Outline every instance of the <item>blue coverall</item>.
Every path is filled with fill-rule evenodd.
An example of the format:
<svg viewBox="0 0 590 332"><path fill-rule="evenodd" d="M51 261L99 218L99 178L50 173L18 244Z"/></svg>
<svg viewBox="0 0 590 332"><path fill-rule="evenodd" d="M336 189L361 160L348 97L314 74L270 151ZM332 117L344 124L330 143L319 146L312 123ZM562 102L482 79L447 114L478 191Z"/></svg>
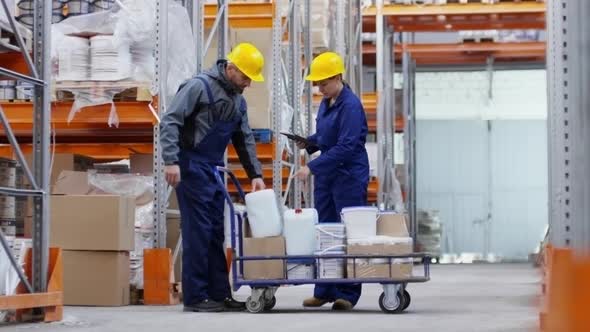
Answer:
<svg viewBox="0 0 590 332"><path fill-rule="evenodd" d="M224 153L231 139L241 161L251 179L261 177L261 167L256 157L254 137L248 124L246 102L240 91L228 81L224 74L227 61L221 59L215 66L185 83L162 119L161 132L162 155L166 164L178 164L181 172L181 180L176 189L181 217L181 229L183 242L182 275L183 299L185 306L191 306L205 300L223 301L231 296L224 246L224 199L223 192L215 177L216 166L223 165Z"/></svg>
<svg viewBox="0 0 590 332"><path fill-rule="evenodd" d="M329 98L324 98L321 103L316 120L316 133L308 138L310 145L307 150L310 154L320 150L322 155L308 163L311 173L315 176L314 203L318 213L320 223L335 222L340 222L340 213L343 207L362 206L367 205L367 190L369 179L369 164L365 144L368 130L366 118L362 104L358 97L353 93L349 86L345 84L340 94L332 105L329 105ZM347 300L355 305L360 297L362 285L325 284L327 285L316 285L314 292L314 297L330 301L341 299Z"/></svg>

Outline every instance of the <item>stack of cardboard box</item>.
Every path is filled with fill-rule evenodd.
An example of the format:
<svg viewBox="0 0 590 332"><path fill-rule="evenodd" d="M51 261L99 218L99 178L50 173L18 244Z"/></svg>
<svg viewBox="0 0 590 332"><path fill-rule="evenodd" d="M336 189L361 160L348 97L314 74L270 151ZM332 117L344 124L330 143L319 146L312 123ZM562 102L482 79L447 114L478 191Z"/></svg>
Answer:
<svg viewBox="0 0 590 332"><path fill-rule="evenodd" d="M116 306L129 304L129 252L134 249L135 197L127 196L93 194L83 176L87 173L64 172L54 187L54 194L51 198L51 222L50 243L51 247L59 247L63 249L64 297L64 305L83 305Z"/></svg>
<svg viewBox="0 0 590 332"><path fill-rule="evenodd" d="M347 270L347 274L348 278L372 278L403 279L411 277L412 271L412 261L394 260L392 264L389 263L389 259L349 259ZM369 256L388 255L403 255L410 254L414 251L411 242L402 242L393 244L374 244L370 245L352 244L348 244L347 249L347 254L352 255L365 255ZM377 235L395 238L408 238L408 233L407 224L405 215L399 214L382 214L377 221Z"/></svg>

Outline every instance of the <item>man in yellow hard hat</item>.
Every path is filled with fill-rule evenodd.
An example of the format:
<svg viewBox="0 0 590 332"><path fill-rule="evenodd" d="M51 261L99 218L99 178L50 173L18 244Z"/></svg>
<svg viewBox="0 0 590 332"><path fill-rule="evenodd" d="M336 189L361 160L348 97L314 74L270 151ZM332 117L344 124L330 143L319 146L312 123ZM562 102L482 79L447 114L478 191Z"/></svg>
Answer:
<svg viewBox="0 0 590 332"><path fill-rule="evenodd" d="M225 151L231 139L242 164L252 182L252 191L264 189L261 166L257 158L255 141L248 123L247 105L242 93L253 82L263 82L264 55L250 43L241 43L234 48L227 58L218 60L216 65L184 83L180 88L167 111L162 117L160 127L160 140L165 168L165 180L176 189L182 223L181 228L183 243L183 266L182 281L184 310L201 312L240 311L245 309L245 304L232 299L224 250L224 195L215 178L216 166L223 165Z"/></svg>
<svg viewBox="0 0 590 332"><path fill-rule="evenodd" d="M296 172L295 177L305 181L310 173L314 175L314 205L318 212L319 222L340 222L340 212L344 207L363 206L367 204L367 192L369 177L369 164L365 145L368 128L364 110L360 100L343 80L345 70L343 60L337 53L325 52L316 57L311 63L310 72L306 79L317 85L324 97L320 105L316 121L316 133L306 138L308 143L298 143L299 148L306 148L310 154L320 150L322 154ZM361 284L320 284L315 287L313 297L307 299L302 303L306 307L318 307L330 302L334 303L332 307L335 310L351 310L361 296Z"/></svg>

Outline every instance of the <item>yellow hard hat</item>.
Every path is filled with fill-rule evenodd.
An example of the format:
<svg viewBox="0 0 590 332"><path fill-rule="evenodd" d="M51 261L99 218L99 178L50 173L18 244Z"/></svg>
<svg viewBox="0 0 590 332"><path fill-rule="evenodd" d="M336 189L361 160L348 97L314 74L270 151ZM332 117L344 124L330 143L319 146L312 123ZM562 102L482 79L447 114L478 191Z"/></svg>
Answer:
<svg viewBox="0 0 590 332"><path fill-rule="evenodd" d="M253 81L259 82L263 82L264 78L262 74L264 63L264 58L261 52L253 45L249 43L240 43L227 55L227 59L232 63L237 66L237 68Z"/></svg>
<svg viewBox="0 0 590 332"><path fill-rule="evenodd" d="M345 73L344 63L342 58L336 53L332 52L324 52L318 56L311 62L310 69L310 73L305 79L309 81L319 81L341 74Z"/></svg>

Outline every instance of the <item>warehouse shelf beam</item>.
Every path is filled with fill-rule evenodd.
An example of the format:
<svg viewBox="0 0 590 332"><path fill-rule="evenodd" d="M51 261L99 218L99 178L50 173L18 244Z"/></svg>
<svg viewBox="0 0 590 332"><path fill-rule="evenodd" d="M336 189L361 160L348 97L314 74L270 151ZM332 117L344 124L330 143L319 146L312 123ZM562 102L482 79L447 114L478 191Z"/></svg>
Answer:
<svg viewBox="0 0 590 332"><path fill-rule="evenodd" d="M228 3L227 12L228 10L228 23L231 28L269 28L273 26L273 20L275 7L279 7L274 2L262 3L234 2ZM204 13L205 26L208 28L212 27L221 7L217 6L214 4L205 4ZM280 12L276 13L280 15Z"/></svg>
<svg viewBox="0 0 590 332"><path fill-rule="evenodd" d="M535 61L539 63L544 63L546 54L546 42L482 42L480 43L433 44L409 44L407 43L395 45L394 51L397 63L401 63L402 53L405 51L409 52L418 65L423 65L476 64L485 64L488 57L493 56L496 62ZM362 52L365 60L365 64L375 63L376 46L369 43L364 43Z"/></svg>
<svg viewBox="0 0 590 332"><path fill-rule="evenodd" d="M397 32L444 31L502 29L544 29L546 6L545 2L515 2L511 3L501 3L489 5L479 3L432 5L413 5L391 4L383 6L382 13L386 18L387 24L395 26ZM376 31L376 16L379 9L374 5L363 9L363 30L367 32Z"/></svg>

